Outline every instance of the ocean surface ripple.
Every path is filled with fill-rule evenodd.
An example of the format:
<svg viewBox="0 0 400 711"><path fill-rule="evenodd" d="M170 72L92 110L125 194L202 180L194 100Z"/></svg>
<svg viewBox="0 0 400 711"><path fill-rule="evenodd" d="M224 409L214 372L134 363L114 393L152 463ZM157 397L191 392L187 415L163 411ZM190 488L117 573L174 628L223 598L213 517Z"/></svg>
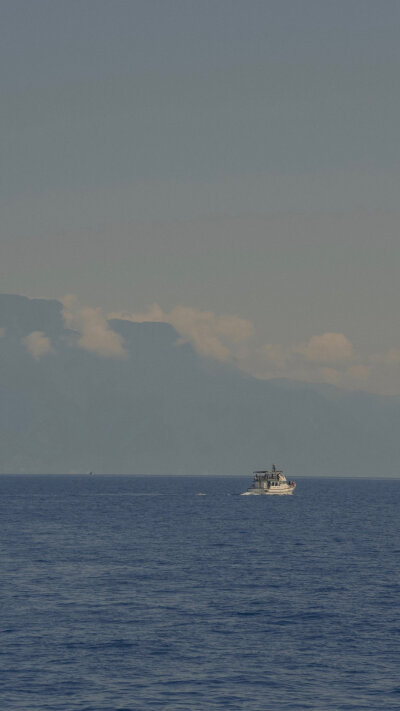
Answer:
<svg viewBox="0 0 400 711"><path fill-rule="evenodd" d="M129 711L160 709L164 711L268 711L327 710L388 711L400 708L400 541L399 534L400 480L298 479L296 493L290 497L239 497L250 482L246 477L4 476L0 476L0 563L1 643L0 708L4 711Z"/></svg>

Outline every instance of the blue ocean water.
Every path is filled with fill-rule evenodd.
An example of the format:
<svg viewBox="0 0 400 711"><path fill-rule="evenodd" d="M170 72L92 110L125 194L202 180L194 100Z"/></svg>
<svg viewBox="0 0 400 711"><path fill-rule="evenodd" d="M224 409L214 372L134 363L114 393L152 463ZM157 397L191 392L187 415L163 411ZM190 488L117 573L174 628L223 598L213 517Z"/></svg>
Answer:
<svg viewBox="0 0 400 711"><path fill-rule="evenodd" d="M369 710L400 709L400 545L399 530L400 480L299 479L293 497L239 497L251 479L201 477L0 476L1 578L0 708L4 711L118 711L157 709L172 711L227 711Z"/></svg>

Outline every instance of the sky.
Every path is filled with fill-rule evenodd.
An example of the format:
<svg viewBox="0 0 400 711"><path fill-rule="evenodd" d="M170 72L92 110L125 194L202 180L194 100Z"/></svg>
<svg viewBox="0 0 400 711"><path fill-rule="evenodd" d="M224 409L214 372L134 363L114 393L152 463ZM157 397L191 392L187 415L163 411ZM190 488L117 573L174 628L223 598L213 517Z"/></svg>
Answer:
<svg viewBox="0 0 400 711"><path fill-rule="evenodd" d="M68 2L0 0L0 139L1 161L0 292L63 300L71 319L116 317L170 322L204 356L231 363L261 378L287 377L388 394L400 394L399 238L400 118L400 5L397 1L347 0L247 0L184 0L72 0Z"/></svg>

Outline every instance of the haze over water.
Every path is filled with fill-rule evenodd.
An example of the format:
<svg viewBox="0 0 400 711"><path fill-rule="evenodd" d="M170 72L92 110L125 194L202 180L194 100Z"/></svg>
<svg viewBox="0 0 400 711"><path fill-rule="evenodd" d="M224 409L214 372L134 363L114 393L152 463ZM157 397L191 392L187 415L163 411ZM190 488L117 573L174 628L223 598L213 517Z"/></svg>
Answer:
<svg viewBox="0 0 400 711"><path fill-rule="evenodd" d="M400 591L398 521L400 486L399 480L299 479L293 497L237 497L251 482L243 477L0 476L2 674L0 690L3 711L125 711L138 709L264 711L311 709L317 711L398 709L400 702L399 667Z"/></svg>

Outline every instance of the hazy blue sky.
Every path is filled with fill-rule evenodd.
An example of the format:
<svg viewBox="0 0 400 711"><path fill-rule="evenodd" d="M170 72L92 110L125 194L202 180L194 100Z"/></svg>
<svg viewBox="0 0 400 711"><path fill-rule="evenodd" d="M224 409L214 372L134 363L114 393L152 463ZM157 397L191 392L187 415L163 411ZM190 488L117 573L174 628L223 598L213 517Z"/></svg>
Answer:
<svg viewBox="0 0 400 711"><path fill-rule="evenodd" d="M319 380L380 391L400 393L399 240L400 116L400 2L368 0L190 1L52 0L0 1L1 131L1 206L0 291L48 298L76 294L82 304L134 318L158 318L170 321L206 355L235 360L242 367L263 377L285 376Z"/></svg>

